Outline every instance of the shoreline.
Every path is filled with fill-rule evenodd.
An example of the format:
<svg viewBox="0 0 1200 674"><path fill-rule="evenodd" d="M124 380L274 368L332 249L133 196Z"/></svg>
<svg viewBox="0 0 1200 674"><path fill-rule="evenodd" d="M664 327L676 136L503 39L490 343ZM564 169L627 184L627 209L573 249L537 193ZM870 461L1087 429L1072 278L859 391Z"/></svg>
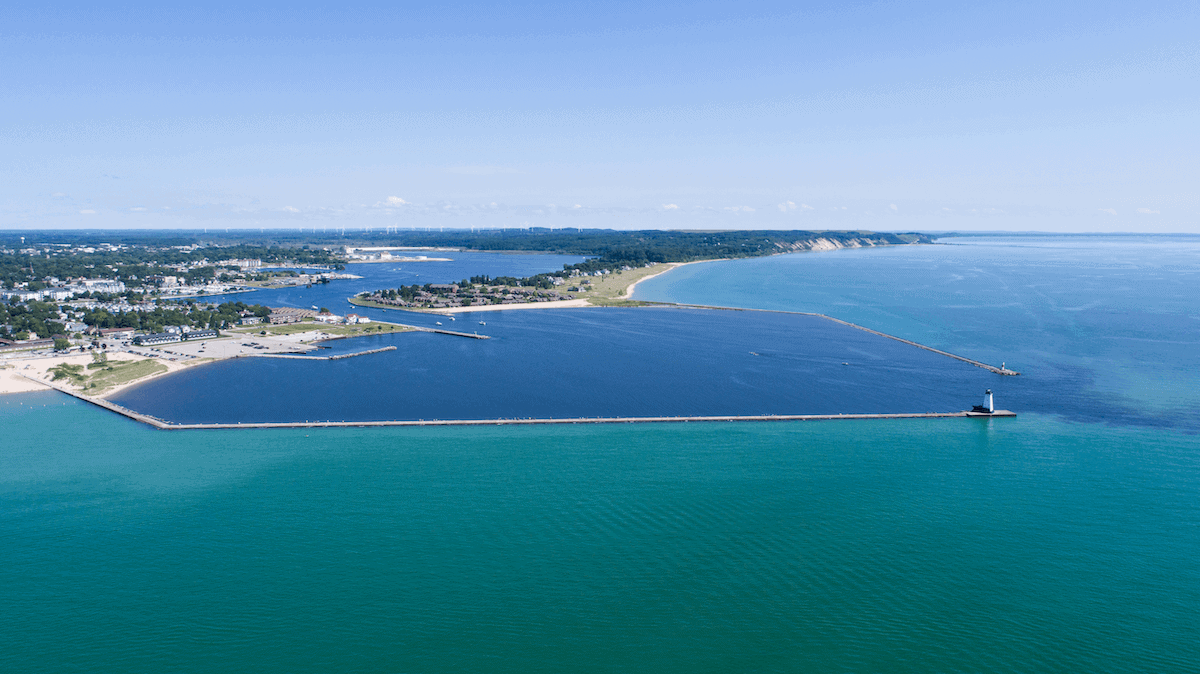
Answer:
<svg viewBox="0 0 1200 674"><path fill-rule="evenodd" d="M633 295L637 285L644 281L660 276L680 267L689 265L712 262L728 261L733 258L719 258L708 260L702 260L680 263L662 263L665 265L669 265L667 269L643 277L635 281L625 288L624 295L625 299L634 300Z"/></svg>
<svg viewBox="0 0 1200 674"><path fill-rule="evenodd" d="M195 348L226 347L224 354L190 358L184 353L155 351L156 356L143 356L132 352L118 351L108 352L111 366L129 363L152 362L164 366L167 370L155 372L105 388L94 397L81 391L72 391L72 386L51 380L50 370L63 364L84 366L85 370L92 362L92 352L67 354L58 354L0 361L0 395L23 393L52 389L99 399L106 399L129 388L194 367L246 357L258 357L271 355L283 357L303 357L304 353L318 350L320 344L327 341L422 330L425 328L382 321L373 322L397 328L387 332L340 335L323 331L322 326L314 324L313 330L264 338L253 331L243 332L226 332L222 337L187 343L171 343L177 347L184 345ZM239 345L240 340L272 341L264 352L235 348L231 350L227 347Z"/></svg>
<svg viewBox="0 0 1200 674"><path fill-rule="evenodd" d="M227 353L199 358L194 354L168 352L177 359L164 355L146 357L136 353L118 352L112 354L112 364L151 361L160 364L166 369L108 387L95 398L101 400L137 385L192 367L244 357L274 354L296 354L317 349L319 342L375 335L365 334L340 335L325 333L315 324L312 331L261 337L253 332L228 332L221 338L195 343L216 346L232 344L237 339L272 341L266 352ZM662 268L639 278L625 286L617 295L621 299L595 298L595 303L588 298L558 301L487 305L433 309L384 306L359 300L355 297L348 298L352 305L408 312L451 316L457 314L511 310L555 309L604 307L608 301L617 306L652 306L760 311L756 309L639 301L632 299L637 287L642 281L660 276L683 266L711 262L729 261L736 258L720 258L679 263L661 263ZM69 355L56 354L48 356L0 361L0 395L50 389L67 390L70 386L50 381L50 369L65 364L86 366L92 362L90 353ZM1004 375L1018 375L1018 372L1003 369L828 316L803 312L780 312L818 316L849 327L862 330L952 358ZM445 329L435 329L385 321L374 322L408 331L426 331L459 334ZM803 251L781 251L772 255L785 255L801 252L826 252L826 248ZM82 391L68 391L74 395L93 398ZM463 336L486 337L462 333Z"/></svg>

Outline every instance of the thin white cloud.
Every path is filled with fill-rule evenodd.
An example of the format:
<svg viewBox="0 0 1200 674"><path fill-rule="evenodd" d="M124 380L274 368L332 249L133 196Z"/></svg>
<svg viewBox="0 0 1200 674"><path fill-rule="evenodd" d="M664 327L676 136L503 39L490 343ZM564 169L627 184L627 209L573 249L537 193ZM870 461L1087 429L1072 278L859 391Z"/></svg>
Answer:
<svg viewBox="0 0 1200 674"><path fill-rule="evenodd" d="M1099 208L1098 211L1109 215L1116 216L1117 212L1114 208Z"/></svg>
<svg viewBox="0 0 1200 674"><path fill-rule="evenodd" d="M66 197L67 195L64 193L60 192L56 192L51 195L51 198L57 199L61 199Z"/></svg>
<svg viewBox="0 0 1200 674"><path fill-rule="evenodd" d="M948 207L943 207L942 210L944 212L952 212L953 209L952 209Z"/></svg>
<svg viewBox="0 0 1200 674"><path fill-rule="evenodd" d="M397 196L388 196L384 203L389 206L397 207L410 204L407 201Z"/></svg>
<svg viewBox="0 0 1200 674"><path fill-rule="evenodd" d="M1148 208L1137 208L1137 212L1141 214L1160 214L1160 210L1155 210Z"/></svg>
<svg viewBox="0 0 1200 674"><path fill-rule="evenodd" d="M516 169L511 167L497 166L457 166L446 168L447 173L466 175L487 175L510 174L521 173Z"/></svg>
<svg viewBox="0 0 1200 674"><path fill-rule="evenodd" d="M576 204L571 207L574 209L580 209L583 207L579 204Z"/></svg>
<svg viewBox="0 0 1200 674"><path fill-rule="evenodd" d="M79 211L80 214L87 215L93 215L97 213L97 211L92 209L84 209Z"/></svg>
<svg viewBox="0 0 1200 674"><path fill-rule="evenodd" d="M805 203L801 203L800 206L801 210L815 210L815 208Z"/></svg>
<svg viewBox="0 0 1200 674"><path fill-rule="evenodd" d="M680 207L676 204L672 203L670 204L663 204L662 207L663 210L678 210Z"/></svg>
<svg viewBox="0 0 1200 674"><path fill-rule="evenodd" d="M895 204L889 204L889 209L893 211L898 211L898 206Z"/></svg>
<svg viewBox="0 0 1200 674"><path fill-rule="evenodd" d="M292 206L287 206L282 209L283 211L294 213L299 213L300 211L299 209Z"/></svg>
<svg viewBox="0 0 1200 674"><path fill-rule="evenodd" d="M745 206L733 206L729 207L725 207L724 209L732 212L755 212L755 209L753 207Z"/></svg>
<svg viewBox="0 0 1200 674"><path fill-rule="evenodd" d="M143 212L148 210L147 208L143 207L133 207L129 210L136 212Z"/></svg>
<svg viewBox="0 0 1200 674"><path fill-rule="evenodd" d="M781 212L787 212L791 211L796 210L797 206L795 202L789 200L785 202L778 204L778 207Z"/></svg>

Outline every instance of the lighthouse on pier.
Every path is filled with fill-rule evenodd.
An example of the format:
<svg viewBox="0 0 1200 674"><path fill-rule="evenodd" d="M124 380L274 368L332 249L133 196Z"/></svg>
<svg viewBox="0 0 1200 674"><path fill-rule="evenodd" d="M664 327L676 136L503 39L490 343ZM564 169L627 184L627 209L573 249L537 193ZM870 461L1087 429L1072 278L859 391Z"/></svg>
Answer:
<svg viewBox="0 0 1200 674"><path fill-rule="evenodd" d="M973 406L972 412L979 413L993 414L995 412L993 396L991 389L987 389L985 393L983 405L977 405Z"/></svg>

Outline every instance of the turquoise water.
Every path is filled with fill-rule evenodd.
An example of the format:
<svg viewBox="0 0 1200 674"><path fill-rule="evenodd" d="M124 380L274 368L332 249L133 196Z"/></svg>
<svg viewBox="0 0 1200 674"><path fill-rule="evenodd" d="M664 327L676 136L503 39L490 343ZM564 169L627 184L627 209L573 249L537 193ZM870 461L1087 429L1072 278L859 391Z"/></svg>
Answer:
<svg viewBox="0 0 1200 674"><path fill-rule="evenodd" d="M53 393L0 396L0 671L337 671L1200 672L1200 440L1194 423L1197 308L1195 238L1123 240L1126 254L1107 238L1015 241L793 256L687 267L638 287L640 296L824 312L1026 372L1011 395L1046 408L1014 419L950 419L905 421L199 432L160 432ZM769 282L756 285L745 265L762 265ZM1058 410L1048 404L1054 390L1075 398Z"/></svg>

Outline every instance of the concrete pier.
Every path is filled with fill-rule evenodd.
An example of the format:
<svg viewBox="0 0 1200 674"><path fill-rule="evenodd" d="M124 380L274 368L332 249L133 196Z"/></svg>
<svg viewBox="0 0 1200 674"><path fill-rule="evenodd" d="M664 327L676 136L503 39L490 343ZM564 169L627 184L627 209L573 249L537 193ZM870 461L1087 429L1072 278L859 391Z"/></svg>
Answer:
<svg viewBox="0 0 1200 674"><path fill-rule="evenodd" d="M998 410L991 414L965 411L938 413L803 415L736 415L714 416L543 418L521 418L438 420L327 421L178 424L166 421L150 415L139 413L101 398L86 395L55 383L30 379L81 400L161 430L192 430L322 428L443 426L515 426L538 425L647 423L716 422L822 421L847 420L942 418L971 418L1016 417L1015 412Z"/></svg>
<svg viewBox="0 0 1200 674"><path fill-rule="evenodd" d="M242 357L273 358L292 360L298 359L307 360L337 360L355 357L396 350L397 346L390 346L356 352L352 353L327 356L315 356L288 354L260 354L256 353L248 354Z"/></svg>

